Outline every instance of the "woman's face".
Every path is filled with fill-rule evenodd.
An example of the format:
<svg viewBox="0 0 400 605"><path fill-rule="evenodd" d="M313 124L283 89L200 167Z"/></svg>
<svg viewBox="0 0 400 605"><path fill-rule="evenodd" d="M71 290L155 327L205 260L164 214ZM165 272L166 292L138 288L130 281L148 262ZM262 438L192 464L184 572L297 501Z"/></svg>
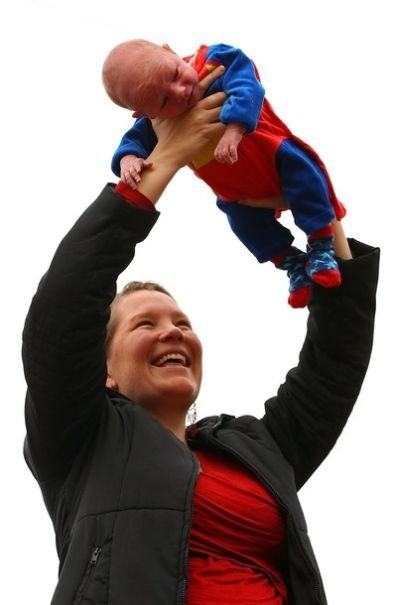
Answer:
<svg viewBox="0 0 400 605"><path fill-rule="evenodd" d="M187 316L181 311L174 300L166 294L156 291L140 290L121 297L114 304L112 310L113 321L116 327L110 344L107 362L108 376L107 385L118 390L150 411L168 405L180 410L186 411L196 397L200 388L202 365L202 347L199 339L193 331Z"/></svg>

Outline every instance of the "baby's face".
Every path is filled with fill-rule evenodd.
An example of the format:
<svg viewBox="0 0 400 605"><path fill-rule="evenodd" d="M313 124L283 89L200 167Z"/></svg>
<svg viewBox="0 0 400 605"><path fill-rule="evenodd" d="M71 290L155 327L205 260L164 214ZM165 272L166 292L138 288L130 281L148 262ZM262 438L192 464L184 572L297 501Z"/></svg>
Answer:
<svg viewBox="0 0 400 605"><path fill-rule="evenodd" d="M163 49L160 55L160 59L155 66L151 75L145 83L143 91L143 101L144 106L142 112L146 114L149 118L168 118L177 116L196 104L199 98L199 82L197 73L191 66L178 56L171 51Z"/></svg>

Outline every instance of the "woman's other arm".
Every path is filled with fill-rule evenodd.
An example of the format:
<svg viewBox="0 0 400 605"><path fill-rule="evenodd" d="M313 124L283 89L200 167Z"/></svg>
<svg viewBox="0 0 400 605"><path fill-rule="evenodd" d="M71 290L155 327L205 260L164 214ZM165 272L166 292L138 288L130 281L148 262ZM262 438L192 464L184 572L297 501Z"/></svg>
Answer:
<svg viewBox="0 0 400 605"><path fill-rule="evenodd" d="M289 372L277 396L266 401L266 413L263 419L295 473L297 487L300 488L332 449L346 422L360 391L368 366L372 349L379 260L379 250L354 240L346 241L341 224L335 225L337 250L343 281L340 287L330 289L314 286L312 299L310 303L306 337L299 358L299 365Z"/></svg>

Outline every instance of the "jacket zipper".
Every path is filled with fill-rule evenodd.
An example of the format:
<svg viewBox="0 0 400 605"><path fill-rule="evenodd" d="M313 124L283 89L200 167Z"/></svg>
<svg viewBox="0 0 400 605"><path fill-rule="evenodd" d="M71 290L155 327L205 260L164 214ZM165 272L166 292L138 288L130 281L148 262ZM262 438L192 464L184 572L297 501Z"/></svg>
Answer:
<svg viewBox="0 0 400 605"><path fill-rule="evenodd" d="M207 438L221 449L233 455L238 460L259 479L262 484L264 484L277 501L284 512L289 513L287 506L284 503L279 493L274 488L269 485L268 481L256 471L248 461L242 455L237 453L235 449L228 446L222 443L213 435L208 435ZM315 596L318 602L324 605L326 601L321 599L320 593L323 592L320 578L315 574L314 569L303 546L298 537L296 532L294 532L299 547L304 555L304 559L313 579L314 589ZM213 428L213 431L222 424L222 420L219 420Z"/></svg>
<svg viewBox="0 0 400 605"><path fill-rule="evenodd" d="M191 507L189 528L187 533L187 537L185 546L184 561L184 577L177 594L177 598L176 605L184 605L186 595L187 587L187 573L188 569L189 549L189 541L190 531L192 523L194 505L193 507L193 493L199 470L199 465L196 457L192 452L192 456L194 457L196 476L196 480L193 484L191 490Z"/></svg>
<svg viewBox="0 0 400 605"><path fill-rule="evenodd" d="M189 549L187 545L185 549L184 562L184 578L179 588L177 596L177 602L176 600L177 605L184 605L187 588L187 576L186 578L187 572L189 553Z"/></svg>
<svg viewBox="0 0 400 605"><path fill-rule="evenodd" d="M84 596L90 580L93 571L98 561L98 559L102 551L102 547L96 546L92 548L92 549L89 561L87 565L86 570L78 590L75 600L73 601L73 605L79 605L81 602Z"/></svg>

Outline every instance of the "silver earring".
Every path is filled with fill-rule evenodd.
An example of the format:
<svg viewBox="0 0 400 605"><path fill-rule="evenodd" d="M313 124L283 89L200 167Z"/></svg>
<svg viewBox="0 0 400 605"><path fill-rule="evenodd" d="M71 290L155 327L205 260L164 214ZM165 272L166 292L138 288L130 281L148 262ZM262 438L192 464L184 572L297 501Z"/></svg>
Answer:
<svg viewBox="0 0 400 605"><path fill-rule="evenodd" d="M196 423L197 419L197 411L196 402L194 402L189 409L187 413L186 420L187 427L188 426Z"/></svg>

